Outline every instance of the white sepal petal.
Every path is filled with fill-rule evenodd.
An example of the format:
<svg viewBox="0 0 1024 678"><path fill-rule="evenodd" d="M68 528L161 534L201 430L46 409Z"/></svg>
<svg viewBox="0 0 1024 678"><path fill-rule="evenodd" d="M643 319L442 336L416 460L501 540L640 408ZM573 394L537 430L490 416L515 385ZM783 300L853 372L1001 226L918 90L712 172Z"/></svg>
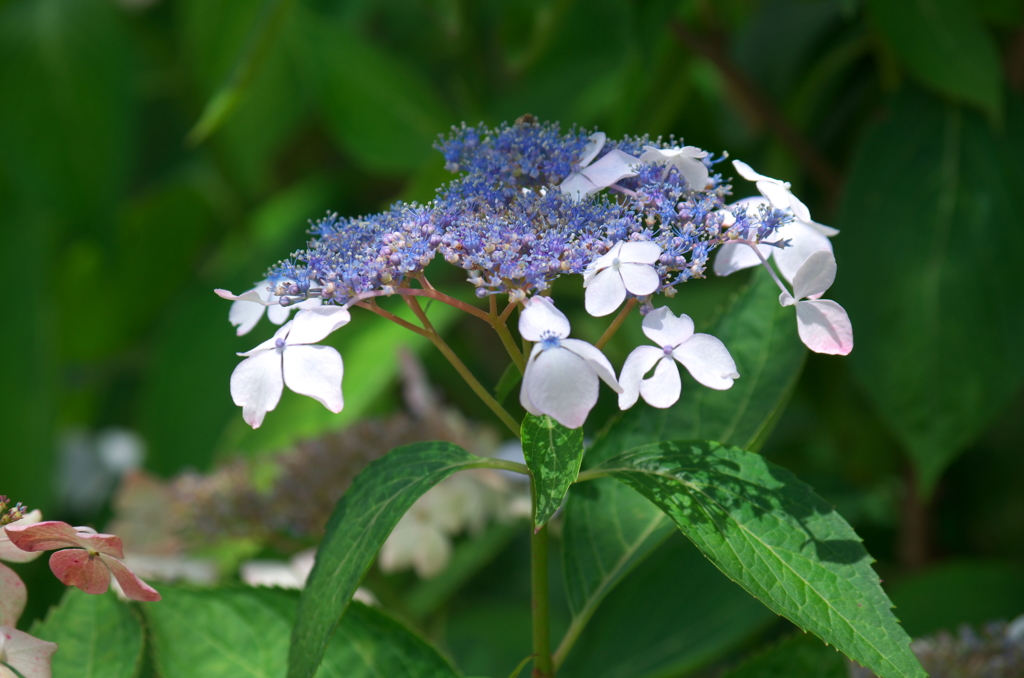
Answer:
<svg viewBox="0 0 1024 678"><path fill-rule="evenodd" d="M782 292L779 297L779 301L780 305L784 307L792 305L797 302L795 298L787 292Z"/></svg>
<svg viewBox="0 0 1024 678"><path fill-rule="evenodd" d="M294 392L314 398L332 412L337 413L343 409L342 389L343 365L341 356L333 347L316 345L287 346L283 353L283 371L285 384Z"/></svg>
<svg viewBox="0 0 1024 678"><path fill-rule="evenodd" d="M660 287L660 278L656 270L650 264L620 263L619 272L625 290L637 296L644 296L652 294Z"/></svg>
<svg viewBox="0 0 1024 678"><path fill-rule="evenodd" d="M256 289L249 290L240 295L236 295L229 291L219 288L214 290L215 294L226 300L237 301L244 301L256 303L264 306L271 305L259 293Z"/></svg>
<svg viewBox="0 0 1024 678"><path fill-rule="evenodd" d="M797 271L793 279L793 297L801 299L824 293L833 284L836 273L836 263L832 250L816 250L806 259Z"/></svg>
<svg viewBox="0 0 1024 678"><path fill-rule="evenodd" d="M686 367L693 378L701 384L712 389L721 390L729 389L739 374L734 360L722 341L711 335L697 333L673 351L673 357Z"/></svg>
<svg viewBox="0 0 1024 678"><path fill-rule="evenodd" d="M619 272L611 268L606 268L589 279L585 294L585 309L591 316L602 317L614 313L626 298L626 288Z"/></svg>
<svg viewBox="0 0 1024 678"><path fill-rule="evenodd" d="M721 276L726 276L743 269L760 265L761 261L751 247L745 244L731 243L726 243L717 251L713 267L715 274ZM758 245L762 255L766 257L771 254L772 246Z"/></svg>
<svg viewBox="0 0 1024 678"><path fill-rule="evenodd" d="M603 132L596 132L589 137L589 141L584 147L581 157L578 164L582 169L589 165L603 148L606 142L606 134Z"/></svg>
<svg viewBox="0 0 1024 678"><path fill-rule="evenodd" d="M773 180L769 177L760 174L753 170L749 165L742 161L735 158L732 163L736 170L743 178L753 182L764 180Z"/></svg>
<svg viewBox="0 0 1024 678"><path fill-rule="evenodd" d="M279 402L283 390L282 361L277 349L255 353L239 364L232 373L230 381L230 390L234 403L243 408L243 419L254 428L259 428L266 413L273 410Z"/></svg>
<svg viewBox="0 0 1024 678"><path fill-rule="evenodd" d="M773 179L756 181L756 186L763 196L768 199L773 206L780 210L789 210L791 207L791 199L792 195L789 190L779 182Z"/></svg>
<svg viewBox="0 0 1024 678"><path fill-rule="evenodd" d="M292 329L287 338L288 345L303 344L312 344L320 341L332 332L348 323L351 318L349 311L344 307L330 305L301 310L296 314L292 324Z"/></svg>
<svg viewBox="0 0 1024 678"><path fill-rule="evenodd" d="M567 337L570 332L570 325L566 316L554 306L553 302L548 297L534 296L525 302L525 307L520 315L519 324L519 332L524 339L535 342L540 341L546 333L559 338Z"/></svg>
<svg viewBox="0 0 1024 678"><path fill-rule="evenodd" d="M292 307L286 307L279 304L267 307L267 317L270 322L276 325L280 325L288 320Z"/></svg>
<svg viewBox="0 0 1024 678"><path fill-rule="evenodd" d="M657 262L662 252L661 248L657 243L650 241L621 241L615 245L620 248L618 256L620 262L628 263L652 265ZM611 265L610 261L604 265L606 266ZM612 251L616 251L613 246Z"/></svg>
<svg viewBox="0 0 1024 678"><path fill-rule="evenodd" d="M596 347L584 341L576 339L562 339L561 347L572 352L585 360L597 375L615 391L620 392L621 388L615 376L614 369L604 354Z"/></svg>
<svg viewBox="0 0 1024 678"><path fill-rule="evenodd" d="M772 254L780 272L785 279L791 283L800 267L810 255L819 250L827 250L832 251L832 245L828 238L810 225L799 221L795 221L780 228L776 231L777 239L789 240L789 246L782 248L772 248Z"/></svg>
<svg viewBox="0 0 1024 678"><path fill-rule="evenodd" d="M651 370L658 361L665 357L664 351L652 346L639 346L630 353L623 366L619 380L622 391L619 395L619 407L623 410L629 409L637 402L640 392L640 384L645 374Z"/></svg>
<svg viewBox="0 0 1024 678"><path fill-rule="evenodd" d="M528 367L524 375L523 388L527 390L529 400L539 412L550 416L564 426L573 429L581 427L598 399L598 377L585 360L574 352L559 347L541 351Z"/></svg>
<svg viewBox="0 0 1024 678"><path fill-rule="evenodd" d="M595 186L587 192L588 195L612 185L624 178L636 176L636 172L629 168L639 163L638 159L618 149L614 149L608 153L582 171L588 180Z"/></svg>
<svg viewBox="0 0 1024 678"><path fill-rule="evenodd" d="M847 355L852 351L853 345L852 325L846 311L836 302L829 300L799 301L796 306L799 335L804 344L814 352L835 355Z"/></svg>
<svg viewBox="0 0 1024 678"><path fill-rule="evenodd" d="M653 375L649 378L642 381L640 385L640 394L649 405L656 408L664 409L669 407L678 401L681 391L681 382L678 369L673 360L666 356L657 362Z"/></svg>
<svg viewBox="0 0 1024 678"><path fill-rule="evenodd" d="M231 325L237 327L236 336L243 336L252 330L258 322L266 309L262 304L241 300L236 300L231 305L228 318Z"/></svg>
<svg viewBox="0 0 1024 678"><path fill-rule="evenodd" d="M532 374L531 367L543 350L543 347L539 344L535 344L527 361L526 366L520 388L520 403L527 412L535 416L540 416L543 414L533 403L529 397L529 390L527 387L526 375Z"/></svg>
<svg viewBox="0 0 1024 678"><path fill-rule="evenodd" d="M645 316L642 323L642 329L645 335L660 347L669 346L675 347L689 339L693 335L694 324L691 318L685 314L676 317L668 307L659 307Z"/></svg>
<svg viewBox="0 0 1024 678"><path fill-rule="evenodd" d="M16 625L25 607L27 600L27 590L19 576L11 569L0 563L0 627L5 626L12 627Z"/></svg>

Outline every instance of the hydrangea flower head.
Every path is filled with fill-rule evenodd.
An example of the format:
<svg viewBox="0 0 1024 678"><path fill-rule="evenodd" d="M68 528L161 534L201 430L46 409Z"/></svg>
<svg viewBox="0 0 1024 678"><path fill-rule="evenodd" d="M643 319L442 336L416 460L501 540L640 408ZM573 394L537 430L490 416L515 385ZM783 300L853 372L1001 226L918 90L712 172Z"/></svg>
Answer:
<svg viewBox="0 0 1024 678"><path fill-rule="evenodd" d="M231 394L235 404L243 407L243 418L255 429L261 425L266 412L273 410L279 402L285 383L294 392L313 397L334 413L343 410L341 386L343 367L341 356L334 347L311 345L350 321L350 313L340 306L322 306L300 311L294 319L277 331L273 337L248 352L239 353L247 359L239 364L232 374L230 384Z"/></svg>
<svg viewBox="0 0 1024 678"><path fill-rule="evenodd" d="M735 363L728 350L720 340L708 334L694 333L694 322L685 313L677 317L665 306L646 314L642 324L643 333L658 346L639 346L627 357L619 380L622 390L619 396L619 407L624 410L633 406L641 395L652 407L667 408L674 404L681 395L681 382L676 361L686 367L695 380L705 386L718 390L727 390L739 376ZM643 377L654 368L653 376Z"/></svg>
<svg viewBox="0 0 1024 678"><path fill-rule="evenodd" d="M574 429L582 426L598 398L599 379L604 381L617 392L622 392L611 365L599 349L584 341L568 338L570 327L568 320L548 298L534 297L529 300L520 316L519 329L523 339L535 342L527 363L520 392L520 402L527 411L535 415L549 415L565 427Z"/></svg>
<svg viewBox="0 0 1024 678"><path fill-rule="evenodd" d="M74 586L89 594L100 594L108 591L111 575L115 578L126 596L134 600L153 602L161 599L160 594L130 571L122 562L124 556L120 538L113 535L99 534L87 527L73 527L60 521L44 521L30 525L5 528L13 544L22 550L35 552L59 549L51 555L50 566L55 576L65 585Z"/></svg>
<svg viewBox="0 0 1024 678"><path fill-rule="evenodd" d="M810 255L797 272L793 282L793 295L783 292L780 296L780 305L785 306L796 305L799 336L804 344L814 352L837 355L848 355L853 347L852 325L846 311L834 301L817 299L834 283L837 268L833 253L828 250L820 250Z"/></svg>

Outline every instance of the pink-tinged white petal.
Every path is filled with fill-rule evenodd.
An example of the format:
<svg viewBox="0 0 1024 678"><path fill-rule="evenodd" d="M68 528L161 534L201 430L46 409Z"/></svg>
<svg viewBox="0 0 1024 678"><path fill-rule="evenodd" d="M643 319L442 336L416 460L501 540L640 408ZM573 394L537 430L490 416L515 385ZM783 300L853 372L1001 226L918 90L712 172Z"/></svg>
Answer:
<svg viewBox="0 0 1024 678"><path fill-rule="evenodd" d="M828 238L810 225L799 221L795 221L782 227L776 231L776 239L789 240L789 246L782 248L772 247L772 255L779 271L786 280L792 283L797 272L810 255L819 250L825 250L832 251L832 245Z"/></svg>
<svg viewBox="0 0 1024 678"><path fill-rule="evenodd" d="M92 556L87 550L74 548L54 552L51 556L49 562L52 573L65 585L74 586L89 594L103 594L109 589L110 571L104 563L100 560L100 556Z"/></svg>
<svg viewBox="0 0 1024 678"><path fill-rule="evenodd" d="M655 366L654 374L649 378L642 381L640 385L640 394L648 404L656 408L664 409L669 407L678 401L681 391L681 382L678 369L671 359L664 357Z"/></svg>
<svg viewBox="0 0 1024 678"><path fill-rule="evenodd" d="M118 536L81 531L87 528L77 529L64 522L56 521L44 521L33 524L25 525L11 524L5 527L8 535L14 545L25 551L42 551L72 547L86 549L119 557L123 557L121 540Z"/></svg>
<svg viewBox="0 0 1024 678"><path fill-rule="evenodd" d="M143 581L136 575L120 560L104 555L98 557L109 570L109 574L113 575L125 596L132 600L147 602L155 602L161 600L161 595L154 589Z"/></svg>
<svg viewBox="0 0 1024 678"><path fill-rule="evenodd" d="M628 263L652 265L657 262L662 252L661 248L657 243L649 241L622 241L619 256L620 261L624 263Z"/></svg>
<svg viewBox="0 0 1024 678"><path fill-rule="evenodd" d="M342 357L333 347L317 345L288 346L283 353L283 372L285 385L294 392L314 398L332 412L337 413L343 409L343 400L341 386L343 374Z"/></svg>
<svg viewBox="0 0 1024 678"><path fill-rule="evenodd" d="M229 323L237 328L236 332L237 336L243 336L252 330L267 309L261 304L240 300L236 300L232 304L229 310Z"/></svg>
<svg viewBox="0 0 1024 678"><path fill-rule="evenodd" d="M319 306L319 307L301 310L295 315L290 333L286 336L288 345L304 344L313 344L322 340L335 330L347 324L351 318L349 311L341 306Z"/></svg>
<svg viewBox="0 0 1024 678"><path fill-rule="evenodd" d="M562 348L552 348L541 352L528 367L523 380L523 388L527 390L529 400L539 413L549 415L564 426L573 429L581 427L598 399L598 378L585 359L573 352Z"/></svg>
<svg viewBox="0 0 1024 678"><path fill-rule="evenodd" d="M616 392L620 392L621 388L615 376L614 370L608 360L598 348L584 341L576 339L562 339L561 347L572 352L585 360L600 379L604 381Z"/></svg>
<svg viewBox="0 0 1024 678"><path fill-rule="evenodd" d="M645 335L660 347L669 346L677 346L690 338L693 334L694 324L691 318L685 314L676 317L668 307L660 307L646 314L642 323L642 329Z"/></svg>
<svg viewBox="0 0 1024 678"><path fill-rule="evenodd" d="M0 657L3 661L0 665L0 678L15 678L15 674L3 664L15 669L24 678L52 678L51 666L52 656L58 649L58 644L40 640L28 634L9 626L0 626Z"/></svg>
<svg viewBox="0 0 1024 678"><path fill-rule="evenodd" d="M243 418L252 428L257 428L261 425L266 413L273 410L279 402L283 390L282 357L279 351L275 349L254 354L238 365L232 373L230 381L230 390L234 403L243 408Z"/></svg>
<svg viewBox="0 0 1024 678"><path fill-rule="evenodd" d="M27 593L25 585L17 574L9 568L0 563L0 626L15 626L23 611L27 600Z"/></svg>
<svg viewBox="0 0 1024 678"><path fill-rule="evenodd" d="M603 148L606 142L606 134L603 132L596 132L589 137L589 141L585 146L578 164L582 168L588 166Z"/></svg>
<svg viewBox="0 0 1024 678"><path fill-rule="evenodd" d="M837 268L835 259L830 247L826 250L819 250L811 253L796 272L793 279L793 296L797 299L801 299L822 294L833 284Z"/></svg>
<svg viewBox="0 0 1024 678"><path fill-rule="evenodd" d="M847 355L852 351L853 345L852 325L846 311L836 302L829 300L815 300L811 301L800 301L796 305L799 336L805 345L814 352L835 355Z"/></svg>
<svg viewBox="0 0 1024 678"><path fill-rule="evenodd" d="M528 341L536 342L541 340L545 335L561 338L567 337L570 332L570 325L566 316L554 306L553 302L548 297L534 296L525 302L525 307L521 314L518 325L521 336Z"/></svg>
<svg viewBox="0 0 1024 678"><path fill-rule="evenodd" d="M626 288L619 272L612 268L606 268L590 278L585 293L585 309L591 316L602 317L615 312L626 298Z"/></svg>
<svg viewBox="0 0 1024 678"><path fill-rule="evenodd" d="M714 272L720 276L727 276L739 270L756 266L762 264L761 260L749 245L736 243L727 243L720 247L716 255L713 267ZM776 248L765 245L757 245L764 257L769 257Z"/></svg>
<svg viewBox="0 0 1024 678"><path fill-rule="evenodd" d="M673 351L673 357L684 366L695 380L706 387L718 390L727 390L739 376L735 362L725 345L717 338L707 334L697 333Z"/></svg>
<svg viewBox="0 0 1024 678"><path fill-rule="evenodd" d="M619 269L623 284L626 290L636 296L644 296L652 294L660 287L660 278L656 270L649 264L621 263Z"/></svg>
<svg viewBox="0 0 1024 678"><path fill-rule="evenodd" d="M619 379L619 384L622 389L618 400L620 409L625 410L633 406L637 401L640 394L640 385L643 378L657 363L665 357L664 350L651 346L639 346L630 353L623 366Z"/></svg>
<svg viewBox="0 0 1024 678"><path fill-rule="evenodd" d="M0 561L19 563L29 562L37 558L42 553L38 551L32 552L23 550L13 544L4 528L0 528ZM9 523L7 527L13 527L18 526L23 527L40 522L42 518L42 514L40 510L36 509L27 514L22 518L16 521Z"/></svg>

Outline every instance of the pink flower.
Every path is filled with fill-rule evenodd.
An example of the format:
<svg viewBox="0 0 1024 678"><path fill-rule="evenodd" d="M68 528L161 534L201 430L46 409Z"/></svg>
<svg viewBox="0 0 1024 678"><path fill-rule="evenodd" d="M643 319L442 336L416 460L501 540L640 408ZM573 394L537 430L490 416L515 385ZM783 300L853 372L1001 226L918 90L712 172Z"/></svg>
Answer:
<svg viewBox="0 0 1024 678"><path fill-rule="evenodd" d="M18 575L12 570L0 563L0 626L15 626L23 611L27 600L27 592L24 584ZM4 529L0 527L0 561L4 561L20 563L28 562L36 558L39 554L29 553L21 550L11 543ZM18 520L8 524L8 526L25 525L36 523L41 520L41 511L35 510Z"/></svg>
<svg viewBox="0 0 1024 678"><path fill-rule="evenodd" d="M66 585L72 585L89 594L101 594L107 591L112 574L126 596L134 600L151 602L161 600L160 594L136 576L121 561L124 557L120 538L113 535L99 534L90 528L74 527L60 521L45 521L25 526L9 526L5 528L12 543L22 550L33 552L60 549L50 556L50 566L55 576Z"/></svg>
<svg viewBox="0 0 1024 678"><path fill-rule="evenodd" d="M19 675L25 678L51 678L51 657L58 648L57 644L40 640L28 634L7 626L0 626L0 677L6 678ZM16 670L16 674L11 669Z"/></svg>

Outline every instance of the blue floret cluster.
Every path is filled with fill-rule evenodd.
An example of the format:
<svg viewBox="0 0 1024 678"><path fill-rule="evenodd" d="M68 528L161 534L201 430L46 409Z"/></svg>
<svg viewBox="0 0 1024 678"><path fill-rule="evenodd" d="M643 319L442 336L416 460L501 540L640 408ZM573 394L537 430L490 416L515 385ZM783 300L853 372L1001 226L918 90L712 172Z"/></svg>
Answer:
<svg viewBox="0 0 1024 678"><path fill-rule="evenodd" d="M269 279L289 281L277 292L291 297L290 303L315 295L330 303L345 303L363 293L387 293L421 273L436 256L465 270L479 297L502 293L518 300L547 289L555 278L567 273L579 274L620 240L655 241L663 253L656 267L662 282L659 292L671 295L679 282L703 277L711 250L729 239L753 237L763 241L787 220L781 212L769 209L750 215L739 215L734 223L724 227L721 209L732 188L714 169L723 158L703 158L711 173L707 186L692 186L670 165L636 162L635 175L580 201L558 188L570 174L581 170L579 163L592 132L575 127L564 134L556 123L538 123L529 117L497 128L458 126L436 144L450 170L459 176L438 191L435 199L426 205L398 203L380 214L350 218L331 214L312 224L310 246L270 269ZM639 157L644 147L672 148L677 141L630 137L607 141L595 161L614 149Z"/></svg>

